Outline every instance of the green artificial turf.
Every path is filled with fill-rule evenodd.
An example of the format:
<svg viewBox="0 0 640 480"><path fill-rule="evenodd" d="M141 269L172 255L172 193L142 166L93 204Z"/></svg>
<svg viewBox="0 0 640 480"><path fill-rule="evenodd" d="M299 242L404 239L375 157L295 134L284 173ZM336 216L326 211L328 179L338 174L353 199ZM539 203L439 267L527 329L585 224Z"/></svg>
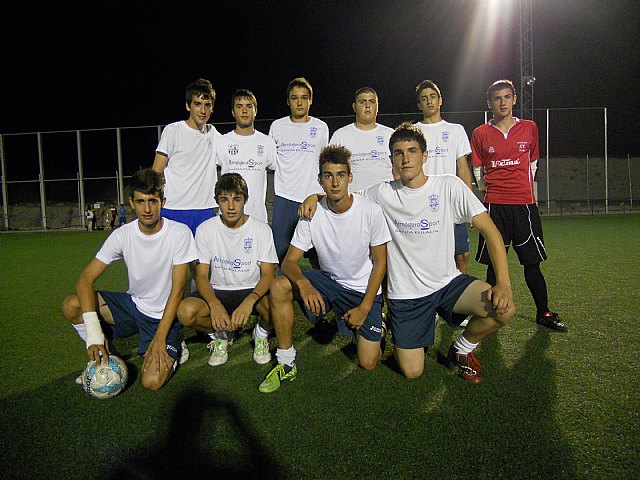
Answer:
<svg viewBox="0 0 640 480"><path fill-rule="evenodd" d="M138 380L142 360L136 355L136 338L116 341L118 352L127 360L131 378L127 390L113 399L101 401L89 397L73 382L86 362L83 345L71 327L65 324L58 307L107 235L103 233L63 232L0 235L0 443L0 460L4 478L153 478L434 478L438 479L633 478L640 477L638 389L638 318L640 311L640 215L543 218L549 261L542 266L548 284L550 303L572 330L564 335L535 325L535 309L514 256L510 254L512 283L518 312L511 324L483 343L476 354L484 366L485 382L469 385L438 363L438 352L444 354L459 331L438 324L435 344L427 353L424 377L409 382L397 373L389 344L382 363L373 373L358 368L353 345L330 328L313 328L303 319L295 325L295 345L298 352L298 378L271 395L260 394L256 388L270 368L253 363L248 329L231 348L228 364L218 367L207 366L206 339L185 330L192 357L160 392L145 391ZM116 263L99 279L99 288L126 289L125 266ZM470 272L482 278L485 270L472 260ZM473 253L477 234L471 233Z"/></svg>

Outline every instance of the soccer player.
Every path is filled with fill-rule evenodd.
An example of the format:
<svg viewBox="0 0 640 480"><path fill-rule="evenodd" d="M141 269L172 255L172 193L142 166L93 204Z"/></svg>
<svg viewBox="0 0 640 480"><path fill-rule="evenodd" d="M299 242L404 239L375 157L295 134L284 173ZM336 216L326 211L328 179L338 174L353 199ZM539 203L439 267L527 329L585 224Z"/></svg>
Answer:
<svg viewBox="0 0 640 480"><path fill-rule="evenodd" d="M296 351L293 346L294 298L300 302L308 319L313 323L331 310L335 311L339 332L357 339L358 359L361 367L370 370L375 368L381 355L382 321L382 304L381 283L386 271L386 244L390 238L380 207L367 199L349 193L348 187L352 180L350 165L350 152L344 147L331 145L321 149L318 180L326 194L312 220L301 219L298 223L282 267L283 274L274 281L271 288L272 317L278 342L277 356L278 364L260 385L259 390L266 394L278 389L282 381L294 379L297 374ZM311 246L316 249L321 270L301 271L298 262Z"/></svg>
<svg viewBox="0 0 640 480"><path fill-rule="evenodd" d="M76 294L67 296L62 305L63 314L86 343L89 360L107 361L110 352L107 338L119 338L139 334L139 353L144 356L141 381L144 388L157 391L167 382L176 367L181 348L182 327L175 319L177 309L183 294L189 263L197 259L195 243L189 229L184 225L162 217L161 208L164 201L161 175L149 168L135 173L131 180L129 202L138 219L115 230L109 236L95 257L81 274L76 286ZM128 292L94 291L94 283L111 264L121 258L127 266L129 286Z"/></svg>
<svg viewBox="0 0 640 480"><path fill-rule="evenodd" d="M204 79L199 79L187 86L186 95L186 108L189 113L188 119L167 125L162 133L153 164L153 170L164 174L166 202L162 210L162 216L188 225L194 235L198 225L214 215L215 202L213 193L217 177L216 154L216 144L220 136L216 128L207 123L213 111L216 94L210 82Z"/></svg>
<svg viewBox="0 0 640 480"><path fill-rule="evenodd" d="M279 261L282 262L285 256L298 220L298 206L308 195L321 191L316 182L318 167L318 159L320 151L328 143L329 131L326 123L308 114L313 101L313 91L309 82L302 76L289 82L287 89L287 104L290 109L290 115L274 121L270 128L269 135L275 140L277 151L277 160L274 178L274 188L275 194L273 211L272 228Z"/></svg>
<svg viewBox="0 0 640 480"><path fill-rule="evenodd" d="M232 114L237 122L234 130L222 136L217 148L217 158L223 174L231 172L239 173L247 183L250 195L245 206L245 213L263 222L267 222L266 198L267 180L267 174L266 170L275 168L277 156L275 143L272 138L254 129L254 122L257 112L257 99L251 91L244 89L234 91L231 102Z"/></svg>
<svg viewBox="0 0 640 480"><path fill-rule="evenodd" d="M376 123L379 103L376 91L369 87L363 87L356 91L352 107L356 117L354 123L338 129L332 136L329 143L346 147L351 153L351 164L353 180L350 186L350 191L357 192L363 190L367 187L381 182L393 179L391 162L389 161L388 140L394 129Z"/></svg>
<svg viewBox="0 0 640 480"><path fill-rule="evenodd" d="M271 359L268 340L268 335L271 328L267 293L274 278L277 260L271 229L266 223L245 213L244 207L249 197L247 184L239 173L228 173L221 176L215 187L216 200L221 214L206 221L197 228L196 243L200 262L197 266L196 273L197 294L193 294L182 301L178 310L178 318L183 325L211 334L209 365L216 366L226 363L228 355L229 334L244 326L252 313L261 316L252 333L255 343L253 358L257 364L268 363Z"/></svg>
<svg viewBox="0 0 640 480"><path fill-rule="evenodd" d="M442 118L441 114L442 98L440 90L432 80L424 80L415 89L417 105L423 115L423 119L415 124L423 131L427 142L428 154L428 160L423 167L427 176L433 175L450 174L459 176L467 186L472 190L472 179L467 161L467 157L471 150L466 133L462 125L449 123ZM463 273L468 273L469 251L469 237L466 224L457 224L454 229L455 241L455 262L458 269Z"/></svg>
<svg viewBox="0 0 640 480"><path fill-rule="evenodd" d="M558 331L565 332L569 329L560 319L559 315L549 309L546 282L540 268L540 262L546 260L547 256L543 240L542 226L533 189L539 151L537 125L532 121L519 119L513 116L512 110L517 100L514 87L510 80L497 80L487 90L487 103L493 114L492 120L474 130L472 137L472 163L480 190L485 192L484 201L491 217L500 231L507 249L511 243L523 267L525 280L535 302L537 323ZM496 280L495 266L488 254L486 239L480 235L476 260L487 265L487 282L493 285Z"/></svg>
<svg viewBox="0 0 640 480"><path fill-rule="evenodd" d="M401 179L375 185L365 190L363 195L381 205L392 239L387 248L388 288L388 304L394 341L394 355L403 374L408 378L416 378L423 375L425 348L433 344L436 312L449 323L457 324L468 315L473 315L466 327L450 347L447 357L451 366L457 368L459 375L470 383L482 382L481 365L472 353L482 339L496 332L511 320L515 312L509 276L506 252L500 235L483 206L470 189L458 178L451 175L426 176L423 167L428 155L424 135L418 127L405 122L395 130L390 139L389 146L394 167ZM454 260L454 224L470 222L486 238L489 254L496 269L497 282L493 286L457 270ZM300 208L306 218L313 215L315 199L312 195Z"/></svg>

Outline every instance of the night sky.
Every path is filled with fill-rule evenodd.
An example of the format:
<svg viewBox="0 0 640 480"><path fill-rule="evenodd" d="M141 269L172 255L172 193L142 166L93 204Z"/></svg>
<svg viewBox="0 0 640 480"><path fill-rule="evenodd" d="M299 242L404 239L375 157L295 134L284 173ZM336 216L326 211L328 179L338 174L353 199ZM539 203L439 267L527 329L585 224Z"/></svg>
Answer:
<svg viewBox="0 0 640 480"><path fill-rule="evenodd" d="M314 86L313 116L350 115L354 90L366 85L376 88L380 98L380 113L416 112L412 88L425 77L435 80L443 90L443 111L483 110L486 87L499 77L518 79L518 2L506 0L358 1L244 1L174 2L166 7L164 2L106 1L59 1L12 4L13 12L3 11L0 33L3 63L2 82L4 86L0 103L0 133L6 133L162 124L185 118L184 87L198 76L210 79L219 94L211 122L231 121L229 97L237 87L251 88L258 98L258 113L260 118L276 118L289 114L285 101L285 86L295 76L305 76ZM640 109L638 77L640 73L640 15L637 1L580 0L533 0L534 70L534 108L608 107L610 154L640 156Z"/></svg>

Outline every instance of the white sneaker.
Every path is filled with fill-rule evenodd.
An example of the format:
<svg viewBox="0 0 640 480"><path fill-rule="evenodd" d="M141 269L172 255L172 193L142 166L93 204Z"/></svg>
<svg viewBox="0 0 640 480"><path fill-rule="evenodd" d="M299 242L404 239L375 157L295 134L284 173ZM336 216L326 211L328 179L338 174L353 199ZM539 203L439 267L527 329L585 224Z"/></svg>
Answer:
<svg viewBox="0 0 640 480"><path fill-rule="evenodd" d="M185 363L189 360L190 354L189 348L184 340L182 340L181 343L181 353L178 364L179 363L181 365Z"/></svg>
<svg viewBox="0 0 640 480"><path fill-rule="evenodd" d="M208 364L212 366L218 366L223 364L227 362L228 358L227 348L230 341L221 339L217 339L210 342L206 347L211 351L211 355Z"/></svg>
<svg viewBox="0 0 640 480"><path fill-rule="evenodd" d="M258 364L266 364L270 362L272 357L270 351L268 338L265 339L257 338L253 334L254 340L254 344L253 357L254 361Z"/></svg>
<svg viewBox="0 0 640 480"><path fill-rule="evenodd" d="M465 327L467 326L469 319L468 317L467 319L463 320L460 324L459 326L464 328Z"/></svg>

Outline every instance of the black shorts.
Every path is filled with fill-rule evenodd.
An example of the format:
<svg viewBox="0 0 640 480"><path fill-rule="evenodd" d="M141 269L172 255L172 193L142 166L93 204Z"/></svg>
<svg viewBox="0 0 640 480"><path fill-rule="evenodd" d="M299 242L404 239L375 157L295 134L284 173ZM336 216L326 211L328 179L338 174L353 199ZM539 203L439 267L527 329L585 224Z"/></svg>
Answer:
<svg viewBox="0 0 640 480"><path fill-rule="evenodd" d="M506 249L512 244L521 265L537 264L547 259L546 250L544 244L541 220L536 204L518 205L485 203L488 212L503 238ZM489 253L483 236L480 234L476 259L479 263L486 264L490 263Z"/></svg>
<svg viewBox="0 0 640 480"><path fill-rule="evenodd" d="M238 308L245 298L253 292L253 287L248 289L234 290L228 290L214 289L215 296L223 305L229 316ZM188 295L188 297L193 297L202 299L204 301L201 295L196 291ZM252 311L252 315L259 315L256 309L257 301Z"/></svg>

